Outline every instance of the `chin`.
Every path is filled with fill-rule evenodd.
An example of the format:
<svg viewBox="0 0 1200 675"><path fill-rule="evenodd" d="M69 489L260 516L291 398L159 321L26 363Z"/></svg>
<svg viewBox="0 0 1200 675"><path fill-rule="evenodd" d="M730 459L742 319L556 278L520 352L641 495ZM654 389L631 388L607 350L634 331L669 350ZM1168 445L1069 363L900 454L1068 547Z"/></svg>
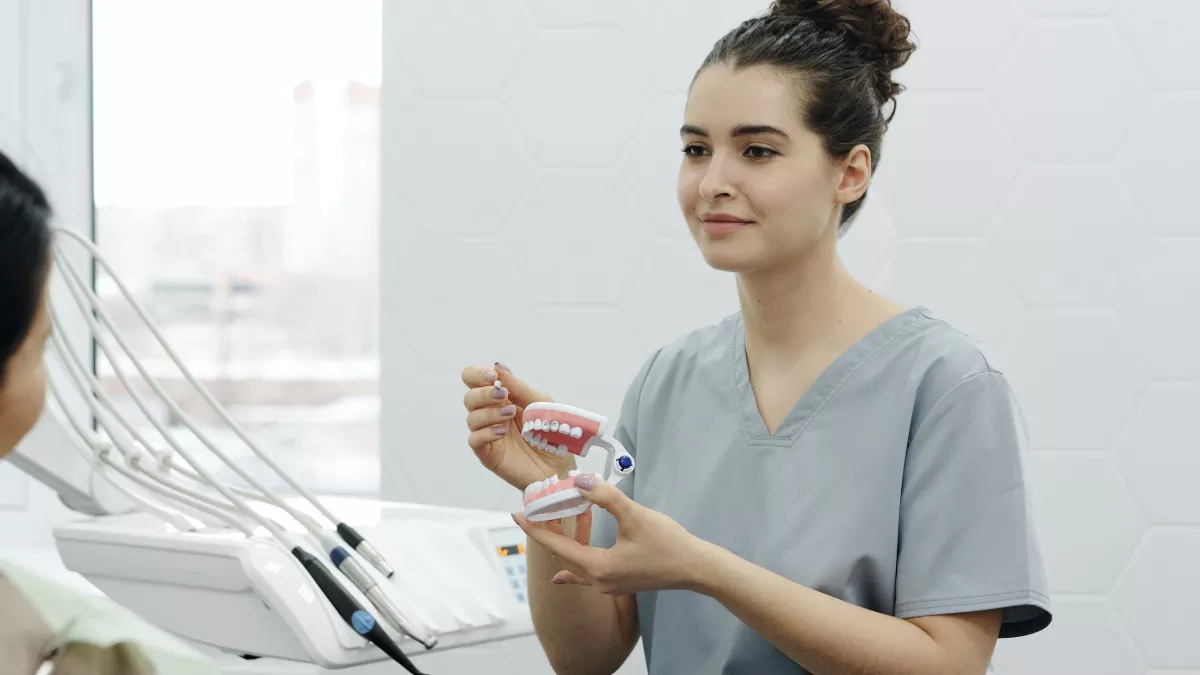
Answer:
<svg viewBox="0 0 1200 675"><path fill-rule="evenodd" d="M697 244L705 261L710 267L722 271L738 273L751 271L762 267L767 257L756 242L744 241L736 241L732 238L716 239L707 239L701 234Z"/></svg>

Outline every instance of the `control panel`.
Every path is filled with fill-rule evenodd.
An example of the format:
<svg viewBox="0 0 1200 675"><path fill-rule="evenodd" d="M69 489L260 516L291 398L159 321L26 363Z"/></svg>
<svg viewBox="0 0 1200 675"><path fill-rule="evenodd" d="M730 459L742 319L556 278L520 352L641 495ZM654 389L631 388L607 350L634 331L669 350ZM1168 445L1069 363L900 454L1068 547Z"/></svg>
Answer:
<svg viewBox="0 0 1200 675"><path fill-rule="evenodd" d="M492 550L498 561L504 579L517 602L524 605L528 604L527 596L528 592L525 547L526 535L520 528L514 527L492 529L488 531Z"/></svg>

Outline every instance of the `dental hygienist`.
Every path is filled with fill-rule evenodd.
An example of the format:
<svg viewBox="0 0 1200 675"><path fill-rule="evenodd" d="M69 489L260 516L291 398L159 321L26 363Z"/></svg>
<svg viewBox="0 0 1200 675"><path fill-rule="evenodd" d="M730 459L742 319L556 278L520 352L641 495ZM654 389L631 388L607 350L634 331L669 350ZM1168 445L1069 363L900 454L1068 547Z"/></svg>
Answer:
<svg viewBox="0 0 1200 675"><path fill-rule="evenodd" d="M575 479L595 507L578 517L538 524L513 516L528 535L528 588L536 633L557 673L613 674L642 639L649 674L980 675L988 671L997 639L1030 635L1051 623L1051 606L1022 465L1024 428L1009 382L969 338L922 307L909 308L879 296L851 277L837 256L837 242L861 211L890 118L884 111L902 89L891 77L913 52L909 21L884 0L784 0L736 27L715 44L690 85L682 122L678 198L687 227L707 264L735 275L741 311L657 349L642 366L623 400L615 436L636 459L636 471L617 486ZM573 454L561 459L530 447L521 436L522 407L551 398L499 363L464 369L469 444L483 465L515 488L575 469ZM987 160L963 146L960 162L943 168L958 173Z"/></svg>
<svg viewBox="0 0 1200 675"><path fill-rule="evenodd" d="M35 424L43 410L46 390L43 356L52 324L47 300L52 241L50 226L51 208L42 189L0 151L0 460L7 456ZM99 600L79 596L73 591L0 557L0 673L7 675L34 675L46 663L52 663L54 675L153 675L157 670L151 657L136 640L120 639L129 634L151 636L156 645L169 644L174 640L152 626L142 625L134 615ZM217 673L196 658L200 665L189 673Z"/></svg>

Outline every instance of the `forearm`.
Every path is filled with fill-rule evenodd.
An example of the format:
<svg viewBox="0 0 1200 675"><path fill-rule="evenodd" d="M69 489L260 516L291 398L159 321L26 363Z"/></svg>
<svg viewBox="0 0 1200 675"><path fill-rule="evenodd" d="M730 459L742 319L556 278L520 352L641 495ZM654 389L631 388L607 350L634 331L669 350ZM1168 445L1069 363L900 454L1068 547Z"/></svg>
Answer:
<svg viewBox="0 0 1200 675"><path fill-rule="evenodd" d="M869 610L803 586L742 559L719 547L712 547L690 584L694 591L713 597L743 622L796 662L815 675L966 675L973 672L974 664L945 650L930 634L912 622Z"/></svg>
<svg viewBox="0 0 1200 675"><path fill-rule="evenodd" d="M620 667L632 649L631 627L623 624L628 621L622 617L617 604L628 600L600 593L590 586L552 583L551 579L562 570L562 565L540 544L530 538L526 544L528 591L534 626L543 648L557 673L610 675ZM565 534L572 537L575 518L563 520Z"/></svg>

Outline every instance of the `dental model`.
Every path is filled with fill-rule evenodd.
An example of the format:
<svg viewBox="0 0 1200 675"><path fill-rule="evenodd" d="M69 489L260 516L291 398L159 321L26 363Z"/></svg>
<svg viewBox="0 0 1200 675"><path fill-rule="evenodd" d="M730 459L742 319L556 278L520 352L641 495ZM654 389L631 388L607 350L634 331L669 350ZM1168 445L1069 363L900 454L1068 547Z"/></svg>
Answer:
<svg viewBox="0 0 1200 675"><path fill-rule="evenodd" d="M522 436L533 448L564 458L568 453L585 458L592 446L598 446L608 452L610 460L606 466L603 479L614 486L634 470L634 459L619 442L609 434L608 418L572 406L555 403L537 402L524 409ZM546 521L584 513L590 505L575 485L575 479L582 472L572 469L566 478L561 480L555 475L527 486L524 496L524 514L528 521Z"/></svg>

